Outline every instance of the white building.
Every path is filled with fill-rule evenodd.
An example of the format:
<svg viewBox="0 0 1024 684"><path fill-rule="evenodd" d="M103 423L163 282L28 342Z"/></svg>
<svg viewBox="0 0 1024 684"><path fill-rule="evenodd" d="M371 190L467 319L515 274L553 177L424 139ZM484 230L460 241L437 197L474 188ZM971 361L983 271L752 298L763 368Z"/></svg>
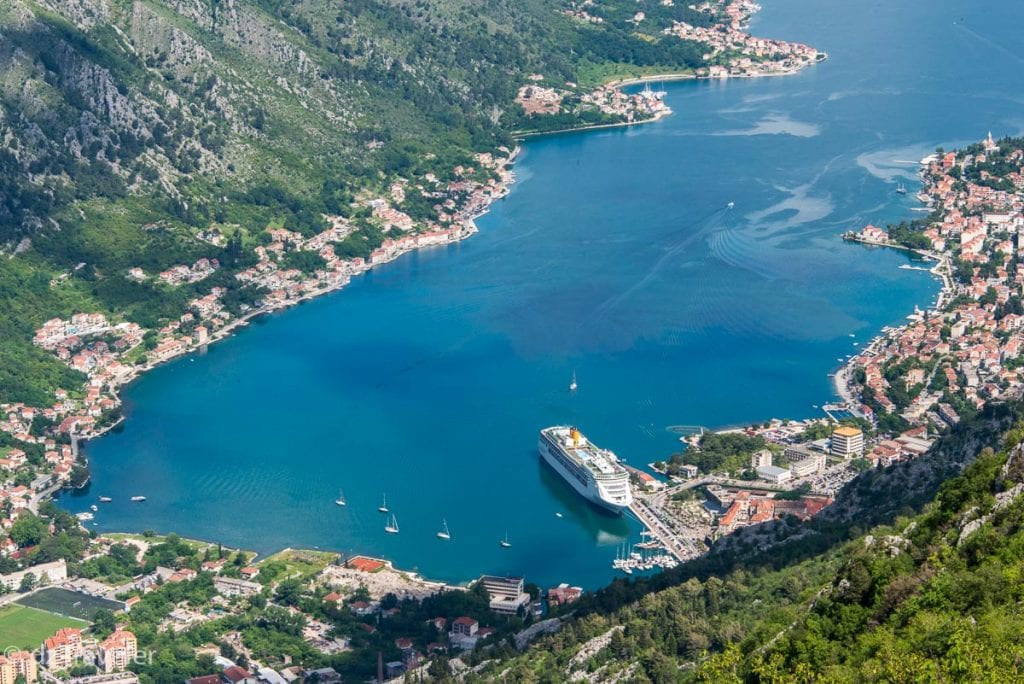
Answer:
<svg viewBox="0 0 1024 684"><path fill-rule="evenodd" d="M6 586L9 591L18 591L25 576L31 574L35 580L36 585L62 582L67 579L67 568L66 563L63 559L34 566L5 575L0 575L0 583Z"/></svg>
<svg viewBox="0 0 1024 684"><path fill-rule="evenodd" d="M830 439L830 449L833 454L849 458L862 455L864 448L864 439L862 431L858 428L849 426L841 426L834 430Z"/></svg>
<svg viewBox="0 0 1024 684"><path fill-rule="evenodd" d="M773 459L772 452L767 449L762 449L752 455L751 460L751 467L756 470L756 469L773 465Z"/></svg>
<svg viewBox="0 0 1024 684"><path fill-rule="evenodd" d="M520 608L527 610L530 603L530 595L523 592L524 582L523 577L501 577L485 575L480 579L490 598L489 608L496 613L516 615Z"/></svg>
<svg viewBox="0 0 1024 684"><path fill-rule="evenodd" d="M769 465L757 467L756 471L759 478L774 484L780 484L789 480L792 478L792 472L788 469L781 468Z"/></svg>

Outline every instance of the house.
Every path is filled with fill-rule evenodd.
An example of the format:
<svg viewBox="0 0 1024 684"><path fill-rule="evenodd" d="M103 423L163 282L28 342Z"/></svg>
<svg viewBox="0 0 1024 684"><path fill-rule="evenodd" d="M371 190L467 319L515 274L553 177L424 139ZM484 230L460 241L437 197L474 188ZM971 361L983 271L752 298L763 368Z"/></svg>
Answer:
<svg viewBox="0 0 1024 684"><path fill-rule="evenodd" d="M117 629L98 646L98 661L103 672L110 673L125 670L133 662L137 652L137 639L133 633L125 630Z"/></svg>
<svg viewBox="0 0 1024 684"><path fill-rule="evenodd" d="M232 665L224 669L221 678L223 684L258 684L256 678L249 672L243 668L236 665Z"/></svg>
<svg viewBox="0 0 1024 684"><path fill-rule="evenodd" d="M547 597L549 604L556 605L565 605L573 603L580 598L583 592L582 587L570 587L568 584L564 583L553 588L549 588L547 592Z"/></svg>
<svg viewBox="0 0 1024 684"><path fill-rule="evenodd" d="M463 616L453 620L451 634L470 636L475 635L479 629L479 622L467 616Z"/></svg>
<svg viewBox="0 0 1024 684"><path fill-rule="evenodd" d="M185 684L221 684L221 679L220 675L215 674L206 675L192 678L185 681Z"/></svg>
<svg viewBox="0 0 1024 684"><path fill-rule="evenodd" d="M220 594L227 597L240 596L248 596L260 593L262 590L262 585L247 580L218 576L213 579L214 586Z"/></svg>

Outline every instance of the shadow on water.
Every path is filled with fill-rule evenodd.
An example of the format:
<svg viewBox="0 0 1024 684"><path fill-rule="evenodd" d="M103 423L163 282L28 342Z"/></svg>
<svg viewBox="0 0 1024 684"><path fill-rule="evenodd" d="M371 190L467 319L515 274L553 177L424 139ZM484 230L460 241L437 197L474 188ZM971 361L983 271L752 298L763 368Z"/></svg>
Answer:
<svg viewBox="0 0 1024 684"><path fill-rule="evenodd" d="M615 515L585 500L548 464L535 452L530 452L530 456L536 459L539 480L544 490L554 502L551 515L553 520L574 524L587 533L592 534L596 543L600 545L617 544L627 540L632 532L632 527L626 515ZM561 512L563 518L558 518L555 514Z"/></svg>

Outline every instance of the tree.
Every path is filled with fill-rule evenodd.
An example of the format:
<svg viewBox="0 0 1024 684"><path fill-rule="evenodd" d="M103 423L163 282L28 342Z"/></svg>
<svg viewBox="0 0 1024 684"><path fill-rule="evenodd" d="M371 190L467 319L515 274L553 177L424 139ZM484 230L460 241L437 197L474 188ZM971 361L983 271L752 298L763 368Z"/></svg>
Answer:
<svg viewBox="0 0 1024 684"><path fill-rule="evenodd" d="M10 537L18 546L22 548L35 545L42 541L48 534L48 526L43 520L33 514L21 514L11 528Z"/></svg>
<svg viewBox="0 0 1024 684"><path fill-rule="evenodd" d="M93 631L99 639L100 635L104 637L113 632L116 628L116 619L113 613L107 609L99 609L95 614L93 618Z"/></svg>
<svg viewBox="0 0 1024 684"><path fill-rule="evenodd" d="M283 581L278 585L275 596L276 601L281 604L287 606L297 606L301 598L303 590L302 583L296 579L289 579Z"/></svg>
<svg viewBox="0 0 1024 684"><path fill-rule="evenodd" d="M36 578L34 574L28 571L23 577L19 587L19 592L26 592L31 591L35 587L36 583Z"/></svg>

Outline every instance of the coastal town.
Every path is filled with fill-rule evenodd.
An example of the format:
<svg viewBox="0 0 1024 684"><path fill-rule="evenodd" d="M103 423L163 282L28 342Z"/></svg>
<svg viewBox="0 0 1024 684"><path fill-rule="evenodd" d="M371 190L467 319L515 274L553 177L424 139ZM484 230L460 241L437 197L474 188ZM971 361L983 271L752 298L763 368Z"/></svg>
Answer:
<svg viewBox="0 0 1024 684"><path fill-rule="evenodd" d="M462 587L433 582L369 556L289 550L262 560L250 552L172 536L100 534L86 526L92 515L62 513L48 498L62 488L77 488L89 478L78 444L103 434L123 420L120 389L154 366L205 348L259 316L341 288L366 271L416 249L453 244L477 232L474 220L510 191L517 149L501 148L450 169L449 181L432 174L388 178L379 193L357 195L352 204L361 219L325 215L325 230L310 234L287 225L268 226L250 246L254 259L229 273L233 285L259 294L252 302L230 303L233 287L212 286L190 300L177 320L149 328L112 313L81 311L44 321L34 332L33 344L85 378L84 385L58 388L46 406L15 402L0 404L0 620L18 610L33 616L47 628L2 645L0 682L68 681L83 684L134 684L160 654L147 646L158 642L196 659L205 669L186 681L197 684L344 680L375 651L377 670L358 674L379 681L428 675L469 676L504 639L521 647L557 623L585 591L569 582L543 588L529 585L528 578L486 575ZM624 540L607 561L625 576L675 568L737 531L783 518L809 520L831 504L841 489L863 471L921 457L938 438L979 413L988 402L1019 398L1024 381L1024 275L1017 266L1024 257L1024 141L989 136L960 151L940 151L921 160L919 197L928 218L883 228L869 224L843 236L865 246L906 250L913 257L904 268L929 271L943 283L937 301L858 349L833 376L840 402L825 407L826 419L772 420L744 428L682 436L680 451L644 469L630 468L631 514L644 527L639 540ZM757 4L722 0L691 7L727 20L707 27L675 21L661 33L706 45L708 66L685 75L704 79L790 74L826 58L808 45L753 37L744 30ZM639 123L671 114L662 92L646 87L630 95L614 84L583 91L575 83L551 84L539 73L518 89L516 103L528 117L597 112L600 126ZM220 258L201 257L149 271L134 264L121 275L131 282L178 290L216 279L229 268ZM367 224L384 236L366 256L349 256L344 246ZM565 11L582 22L603 22L594 0ZM230 240L217 228L197 231L196 241L223 248ZM416 219L410 200L430 205L432 220ZM286 645L266 643L268 633L287 636ZM648 21L639 10L630 21Z"/></svg>
<svg viewBox="0 0 1024 684"><path fill-rule="evenodd" d="M716 2L705 2L691 7L701 12L718 14L725 17L726 22L708 27L693 26L684 22L675 22L662 32L682 39L696 41L709 47L711 51L704 55L705 60L712 62L708 67L700 68L695 73L696 77L718 78L763 76L793 73L827 58L826 54L804 44L752 36L744 30L752 15L762 8L750 0L720 0Z"/></svg>
<svg viewBox="0 0 1024 684"><path fill-rule="evenodd" d="M546 630L544 621L525 631L523 622L546 605L565 606L578 600L583 590L564 584L550 588L544 596L515 577L484 575L466 587L426 581L411 573L398 571L383 559L288 549L255 564L252 553L169 537L119 535L92 539L78 567L107 569L108 575L89 578L72 576L63 558L0 576L0 617L12 610L38 614L38 644L24 633L6 635L0 670L4 682L68 681L77 684L138 684L137 668L163 657L159 651L140 647L135 630L158 630L175 638L202 633L201 641L191 640L193 654L206 671L187 680L191 684L226 683L339 682L343 676L327 663L340 663L381 634L388 634L388 644L378 658L378 680L426 673L433 659L441 657L451 673L468 672L475 663L470 657L476 647L506 636L528 641ZM291 664L289 656L260 644L244 624L254 608L287 624L285 630L295 642L288 648L303 656L304 665ZM142 570L132 577L113 571L114 559L127 570Z"/></svg>
<svg viewBox="0 0 1024 684"><path fill-rule="evenodd" d="M329 229L310 237L284 228L268 228L267 243L255 246L256 264L233 275L238 282L264 294L254 305L242 304L237 315L228 311L222 300L226 288L212 287L209 293L191 301L178 320L156 329L145 329L133 322L112 320L102 312L76 313L67 319L53 318L36 330L33 342L87 378L85 386L56 389L53 404L44 407L11 402L0 406L0 430L31 450L40 449L39 460L21 448L11 449L0 462L12 474L25 466L32 472L31 482L22 482L4 494L18 507L27 506L41 490L70 481L78 440L97 437L118 422L122 404L117 390L151 368L223 338L253 318L344 287L352 278L415 249L451 244L477 232L474 219L486 210L490 203L506 195L513 178L509 165L516 152L505 148L501 158L484 152L475 158L478 168L459 166L452 170L456 179L444 185L431 173L415 185L401 179L391 185L388 196L363 199L376 225L388 236L366 257L340 258L334 248L354 232L353 226L341 217L329 218ZM150 276L135 266L126 275L133 280L158 280L167 288L201 281L221 268L217 260L203 259L191 265L183 264ZM416 192L436 203L437 221L419 225L394 206L403 202L406 192ZM315 255L319 260L311 271L286 267L287 256L299 253Z"/></svg>
<svg viewBox="0 0 1024 684"><path fill-rule="evenodd" d="M991 135L962 151L942 152L922 159L920 200L930 209L927 219L884 229L871 225L845 235L845 239L873 246L908 250L928 266L910 266L933 273L943 284L934 307L909 314L905 325L887 329L849 359L835 374L835 387L843 402L826 406L827 420L775 421L723 433L746 439L745 461L723 470L698 467L704 435L686 437L687 449L666 462L652 464L652 469L670 477L669 484L635 470L636 514L662 548L681 561L704 554L714 540L741 528L793 514L805 520L829 505L837 492L864 469L888 466L927 454L936 438L982 410L987 402L1021 397L1024 342L1024 278L1017 266L1024 253L1024 139L994 140ZM646 566L641 553L630 563L617 558L614 567L629 571Z"/></svg>
<svg viewBox="0 0 1024 684"><path fill-rule="evenodd" d="M702 17L711 19L707 25L697 26L678 20L658 30L662 35L696 43L706 50L701 56L706 65L689 71L641 78L646 81L704 78L716 79L794 74L809 66L827 59L827 55L806 44L755 37L744 30L753 14L760 10L760 6L750 0L716 0L688 6ZM632 81L610 83L588 90L573 82L553 83L542 74L529 75L530 83L520 86L516 99L524 114L532 118L568 114L585 118L588 113L603 116L604 120L590 121L585 127L628 125L656 120L673 113L664 101L665 91L651 89L649 85L639 92L627 93L620 89ZM602 24L606 22L599 0L585 0L580 3L574 2L561 13L581 22ZM634 26L647 28L652 19L639 9L627 20ZM672 6L672 0L662 0L661 5ZM541 128L538 132L552 132Z"/></svg>
<svg viewBox="0 0 1024 684"><path fill-rule="evenodd" d="M938 430L956 426L964 417L976 414L988 402L1019 396L1022 382L1020 357L1024 343L1024 276L1018 267L1024 252L1024 144L1015 139L995 142L990 134L981 142L961 151L940 153L924 160L920 198L933 212L927 221L884 229L869 225L847 237L868 244L912 250L943 283L936 306L910 314L907 324L887 331L853 357L837 377L838 388L858 415L881 422ZM883 464L892 460L891 445L880 445L873 453ZM994 169L1009 169L999 175Z"/></svg>
<svg viewBox="0 0 1024 684"><path fill-rule="evenodd" d="M789 74L826 59L827 55L810 46L794 42L756 37L745 31L751 17L762 8L751 0L707 0L701 3L686 5L702 18L715 18L709 24L697 26L683 21L673 21L667 26L656 25L661 34L699 43L707 50L702 56L707 65L696 69L690 75L697 78L711 78L748 77ZM572 3L562 13L584 23L604 24L606 20L599 0L586 0ZM657 20L639 8L627 21L637 27L646 27ZM661 0L659 4L666 7L674 6L673 0Z"/></svg>

